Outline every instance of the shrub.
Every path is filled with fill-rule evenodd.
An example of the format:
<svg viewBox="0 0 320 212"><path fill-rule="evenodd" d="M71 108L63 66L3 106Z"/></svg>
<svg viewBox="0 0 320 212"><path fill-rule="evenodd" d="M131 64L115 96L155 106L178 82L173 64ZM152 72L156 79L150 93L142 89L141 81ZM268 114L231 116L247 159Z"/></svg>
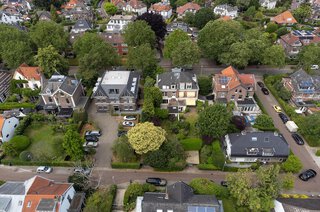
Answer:
<svg viewBox="0 0 320 212"><path fill-rule="evenodd" d="M201 148L200 155L200 162L204 164L211 164L212 166L212 149L211 145L205 145Z"/></svg>
<svg viewBox="0 0 320 212"><path fill-rule="evenodd" d="M130 145L126 136L122 136L116 140L112 148L113 152L115 156L119 162L132 162L136 161L136 156L133 149Z"/></svg>
<svg viewBox="0 0 320 212"><path fill-rule="evenodd" d="M275 130L275 129L272 118L269 116L265 114L262 114L260 115L256 118L255 123L253 126L253 127L258 129L260 130L271 131Z"/></svg>
<svg viewBox="0 0 320 212"><path fill-rule="evenodd" d="M185 139L181 141L181 145L182 145L185 151L198 150L200 150L202 145L202 140L199 138L187 138L189 139Z"/></svg>
<svg viewBox="0 0 320 212"><path fill-rule="evenodd" d="M126 163L116 162L112 162L111 165L112 168L117 169L140 169L141 165L140 163Z"/></svg>
<svg viewBox="0 0 320 212"><path fill-rule="evenodd" d="M227 197L228 195L227 189L223 187L208 179L204 178L195 178L190 181L189 185L193 188L195 193L197 194L206 195L215 195L219 198Z"/></svg>
<svg viewBox="0 0 320 212"><path fill-rule="evenodd" d="M86 111L74 111L73 114L73 116L72 116L75 123L79 123L80 121L83 122L87 122L88 118L88 115Z"/></svg>
<svg viewBox="0 0 320 212"><path fill-rule="evenodd" d="M225 161L225 157L222 150L221 149L219 141L216 141L212 143L212 148L213 152L212 150L213 165L214 165L221 168L224 166Z"/></svg>
<svg viewBox="0 0 320 212"><path fill-rule="evenodd" d="M9 110L19 108L35 108L35 105L31 103L27 103L11 102L4 102L6 103L1 103L0 106L0 110Z"/></svg>
<svg viewBox="0 0 320 212"><path fill-rule="evenodd" d="M233 116L231 120L231 121L235 126L235 127L241 131L245 129L246 127L246 121L244 117L242 116Z"/></svg>
<svg viewBox="0 0 320 212"><path fill-rule="evenodd" d="M199 94L205 96L209 94L210 94L210 93L212 89L212 81L211 77L203 76L199 77L198 78L198 82L200 90L199 89Z"/></svg>
<svg viewBox="0 0 320 212"><path fill-rule="evenodd" d="M108 188L99 190L94 193L88 198L86 202L86 206L84 209L85 212L99 211L112 212L113 202L116 195L117 187L116 185L112 185Z"/></svg>
<svg viewBox="0 0 320 212"><path fill-rule="evenodd" d="M290 190L294 188L295 181L294 177L292 173L287 173L282 179L282 188L286 190Z"/></svg>
<svg viewBox="0 0 320 212"><path fill-rule="evenodd" d="M30 115L28 115L24 117L19 123L19 124L15 130L15 135L23 135L25 130L31 123L32 119Z"/></svg>
<svg viewBox="0 0 320 212"><path fill-rule="evenodd" d="M287 172L298 173L302 168L303 167L301 162L299 158L297 156L293 155L289 155L288 159L284 162L282 163L281 167L283 171Z"/></svg>
<svg viewBox="0 0 320 212"><path fill-rule="evenodd" d="M163 120L167 119L169 115L168 110L166 109L155 108L155 114L154 116Z"/></svg>
<svg viewBox="0 0 320 212"><path fill-rule="evenodd" d="M20 160L25 161L31 161L33 158L33 154L31 152L27 151L22 151L19 156Z"/></svg>
<svg viewBox="0 0 320 212"><path fill-rule="evenodd" d="M155 191L155 187L153 185L147 184L131 183L133 184L130 184L125 192L123 202L125 211L130 211L134 209L137 197L140 196L141 196L146 192L150 192Z"/></svg>
<svg viewBox="0 0 320 212"><path fill-rule="evenodd" d="M26 136L20 135L16 135L18 136L14 136L9 142L13 145L13 148L15 148L17 152L20 152L26 149L30 144L31 143L29 138Z"/></svg>
<svg viewBox="0 0 320 212"><path fill-rule="evenodd" d="M318 149L315 154L316 156L320 157L320 149Z"/></svg>
<svg viewBox="0 0 320 212"><path fill-rule="evenodd" d="M199 170L219 170L221 169L217 167L212 164L199 164L198 167Z"/></svg>

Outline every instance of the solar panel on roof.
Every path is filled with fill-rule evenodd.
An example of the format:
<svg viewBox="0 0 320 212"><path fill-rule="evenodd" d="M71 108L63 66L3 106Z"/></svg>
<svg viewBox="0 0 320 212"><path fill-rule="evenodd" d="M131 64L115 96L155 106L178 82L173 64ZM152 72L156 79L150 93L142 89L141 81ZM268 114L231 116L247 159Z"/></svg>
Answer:
<svg viewBox="0 0 320 212"><path fill-rule="evenodd" d="M215 208L214 207L198 206L188 206L188 212L216 212Z"/></svg>
<svg viewBox="0 0 320 212"><path fill-rule="evenodd" d="M220 84L227 84L228 80L228 77L224 76L221 76L219 80L220 82Z"/></svg>

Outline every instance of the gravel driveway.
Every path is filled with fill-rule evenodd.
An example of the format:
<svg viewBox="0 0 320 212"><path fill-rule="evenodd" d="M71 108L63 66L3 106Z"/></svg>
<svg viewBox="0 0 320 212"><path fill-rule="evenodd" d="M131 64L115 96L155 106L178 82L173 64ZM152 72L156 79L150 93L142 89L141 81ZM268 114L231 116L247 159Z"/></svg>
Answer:
<svg viewBox="0 0 320 212"><path fill-rule="evenodd" d="M93 122L97 126L101 129L102 133L102 135L99 139L99 145L97 149L95 157L96 161L95 163L95 167L105 167L110 168L111 166L112 152L112 145L115 139L117 139L117 135L118 123L114 117L109 114L111 113L105 113L97 112L95 107L94 102L92 102L88 110L89 120Z"/></svg>

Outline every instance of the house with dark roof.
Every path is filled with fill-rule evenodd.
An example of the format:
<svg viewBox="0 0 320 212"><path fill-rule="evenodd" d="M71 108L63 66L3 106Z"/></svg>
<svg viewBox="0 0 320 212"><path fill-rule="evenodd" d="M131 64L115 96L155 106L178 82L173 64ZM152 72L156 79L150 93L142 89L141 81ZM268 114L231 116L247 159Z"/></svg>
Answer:
<svg viewBox="0 0 320 212"><path fill-rule="evenodd" d="M167 33L169 34L174 31L177 30L181 30L185 32L192 38L197 38L198 36L198 29L194 27L188 27L190 26L186 23L178 21L175 21L170 23L166 25Z"/></svg>
<svg viewBox="0 0 320 212"><path fill-rule="evenodd" d="M156 82L155 86L159 88L163 95L163 100L160 108L168 109L170 114L176 114L185 110L187 106L196 106L196 102L198 98L199 88L196 75L188 72L182 72L180 68L175 68L171 72L167 72L157 75Z"/></svg>
<svg viewBox="0 0 320 212"><path fill-rule="evenodd" d="M225 153L227 158L232 162L258 162L256 161L265 162L280 162L284 161L288 158L290 151L289 145L288 144L284 137L276 132L244 132L240 133L233 133L225 135L223 142Z"/></svg>
<svg viewBox="0 0 320 212"><path fill-rule="evenodd" d="M194 14L199 10L200 10L201 6L196 3L192 2L189 2L181 6L177 7L176 11L178 15L178 18L183 18L187 12L193 13Z"/></svg>
<svg viewBox="0 0 320 212"><path fill-rule="evenodd" d="M51 21L51 13L48 11L37 11L36 13L38 17L39 21Z"/></svg>
<svg viewBox="0 0 320 212"><path fill-rule="evenodd" d="M223 16L227 16L231 18L232 19L236 18L237 16L238 18L238 7L227 4L221 4L223 5L218 5L214 8L213 12L217 15Z"/></svg>
<svg viewBox="0 0 320 212"><path fill-rule="evenodd" d="M147 192L142 196L137 198L136 207L136 212L190 212L196 212L200 211L207 212L223 212L223 207L222 202L216 199L215 195L196 195L191 187L185 183L180 181L173 184L167 187L166 192Z"/></svg>
<svg viewBox="0 0 320 212"><path fill-rule="evenodd" d="M138 72L119 70L112 71L106 71L102 77L98 78L96 85L93 90L93 98L94 98L97 111L103 112L112 111L124 112L127 111L133 111L137 110L137 105L139 90L140 75Z"/></svg>
<svg viewBox="0 0 320 212"><path fill-rule="evenodd" d="M218 74L215 74L213 78L213 93L216 101L226 102L233 101L243 100L246 98L253 98L254 93L256 89L256 82L254 74L241 74L235 69L231 65Z"/></svg>
<svg viewBox="0 0 320 212"><path fill-rule="evenodd" d="M72 21L83 20L93 21L94 17L94 14L92 9L90 6L86 5L86 2L79 0L70 0L69 2L62 6L62 16L67 19Z"/></svg>
<svg viewBox="0 0 320 212"><path fill-rule="evenodd" d="M14 73L13 78L13 79L18 80L25 80L28 82L22 84L24 88L29 88L33 90L38 89L42 87L44 77L42 75L39 67L33 67L26 65L28 64L23 63L18 67Z"/></svg>
<svg viewBox="0 0 320 212"><path fill-rule="evenodd" d="M13 116L8 115L8 116L1 114L0 117L0 143L7 142L14 136L14 132L16 128L19 124L19 119Z"/></svg>
<svg viewBox="0 0 320 212"><path fill-rule="evenodd" d="M117 32L104 32L100 34L101 37L113 47L120 56L127 55L128 53L128 45L124 42L124 38L122 34Z"/></svg>
<svg viewBox="0 0 320 212"><path fill-rule="evenodd" d="M314 100L319 102L320 98L320 76L318 75L310 75L303 70L301 69L292 74L288 77L282 79L283 84L285 88L291 92L292 96L292 101L295 102L305 102Z"/></svg>
<svg viewBox="0 0 320 212"><path fill-rule="evenodd" d="M72 26L71 32L74 33L78 34L79 33L83 33L87 31L92 29L92 25L91 22L84 19L79 19L79 21L78 19L73 27Z"/></svg>
<svg viewBox="0 0 320 212"><path fill-rule="evenodd" d="M68 109L68 111L72 111L74 109L78 109L85 108L89 99L85 95L84 90L80 80L59 74L60 73L55 73L48 81L46 85L43 88L40 94L44 103L44 109L48 112L52 113L53 112L61 111L63 109Z"/></svg>
<svg viewBox="0 0 320 212"><path fill-rule="evenodd" d="M288 57L293 58L297 57L297 56L303 47L312 44L316 44L320 43L320 36L316 33L311 31L299 30L294 30L289 33L280 37L278 41L279 44L284 48L285 52Z"/></svg>
<svg viewBox="0 0 320 212"><path fill-rule="evenodd" d="M0 103L4 102L9 95L10 88L10 84L12 77L13 76L9 73L4 71L0 71Z"/></svg>

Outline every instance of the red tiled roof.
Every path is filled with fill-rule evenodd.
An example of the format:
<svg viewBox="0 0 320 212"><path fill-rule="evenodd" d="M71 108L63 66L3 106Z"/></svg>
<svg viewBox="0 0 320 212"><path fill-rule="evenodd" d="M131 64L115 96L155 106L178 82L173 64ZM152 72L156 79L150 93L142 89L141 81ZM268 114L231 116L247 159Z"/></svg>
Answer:
<svg viewBox="0 0 320 212"><path fill-rule="evenodd" d="M180 15L185 13L185 11L189 10L193 10L197 11L200 10L201 7L197 4L192 2L189 2L187 3L182 6L178 7L176 11L177 11L178 15L179 13Z"/></svg>
<svg viewBox="0 0 320 212"><path fill-rule="evenodd" d="M141 1L135 0L130 0L128 3L131 7L135 9L139 9L147 6Z"/></svg>
<svg viewBox="0 0 320 212"><path fill-rule="evenodd" d="M31 67L26 64L22 63L24 64L22 64L15 70L23 76L28 80L34 79L35 80L40 81L41 79L40 68L38 67Z"/></svg>
<svg viewBox="0 0 320 212"><path fill-rule="evenodd" d="M121 7L124 7L126 5L125 1L121 0L111 0L111 4L112 2L115 6L123 8Z"/></svg>
<svg viewBox="0 0 320 212"><path fill-rule="evenodd" d="M272 22L273 21L279 24L293 24L297 23L296 19L293 16L290 11L286 11L272 18Z"/></svg>
<svg viewBox="0 0 320 212"><path fill-rule="evenodd" d="M6 119L2 116L0 116L0 135L2 138L2 130L5 120Z"/></svg>
<svg viewBox="0 0 320 212"><path fill-rule="evenodd" d="M162 4L164 3L161 2L151 5L150 9L148 10L158 12L165 11L169 11L173 8L171 6L167 4Z"/></svg>
<svg viewBox="0 0 320 212"><path fill-rule="evenodd" d="M60 196L64 194L72 185L73 184L67 183L56 183L52 180L47 179L39 176L36 176L32 184L27 193L28 194L33 195L31 194L44 195L51 195Z"/></svg>
<svg viewBox="0 0 320 212"><path fill-rule="evenodd" d="M300 38L297 36L291 33L289 33L280 37L282 41L283 40L286 43L290 45L292 45L296 43L298 41L299 41L304 45L308 45L314 43L320 43L320 38L317 34L313 34L313 35L312 39L308 39Z"/></svg>
<svg viewBox="0 0 320 212"><path fill-rule="evenodd" d="M78 4L78 0L70 0L64 5L62 5L62 8L67 9L72 9Z"/></svg>
<svg viewBox="0 0 320 212"><path fill-rule="evenodd" d="M233 19L229 16L223 16L218 19L225 21L231 20Z"/></svg>

